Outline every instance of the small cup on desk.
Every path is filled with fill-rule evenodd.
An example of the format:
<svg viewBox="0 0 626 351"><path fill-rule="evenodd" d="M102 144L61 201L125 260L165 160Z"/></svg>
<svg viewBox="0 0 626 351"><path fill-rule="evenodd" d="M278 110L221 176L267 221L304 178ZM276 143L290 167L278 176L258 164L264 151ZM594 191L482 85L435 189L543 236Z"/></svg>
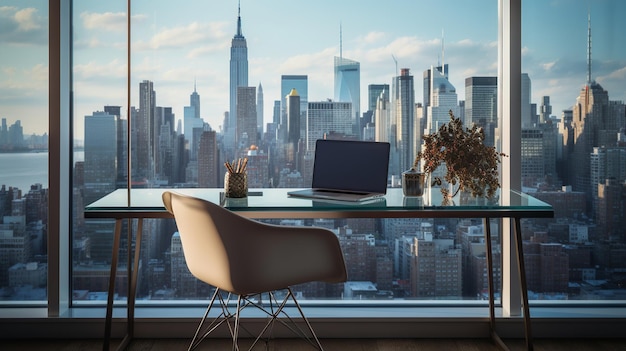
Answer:
<svg viewBox="0 0 626 351"><path fill-rule="evenodd" d="M422 196L424 193L425 178L425 174L418 171L414 168L411 169L402 173L402 182L403 194L406 196Z"/></svg>
<svg viewBox="0 0 626 351"><path fill-rule="evenodd" d="M237 173L231 172L226 172L224 182L224 193L226 197L235 198L243 198L247 196L248 189L247 178L247 174L244 172Z"/></svg>

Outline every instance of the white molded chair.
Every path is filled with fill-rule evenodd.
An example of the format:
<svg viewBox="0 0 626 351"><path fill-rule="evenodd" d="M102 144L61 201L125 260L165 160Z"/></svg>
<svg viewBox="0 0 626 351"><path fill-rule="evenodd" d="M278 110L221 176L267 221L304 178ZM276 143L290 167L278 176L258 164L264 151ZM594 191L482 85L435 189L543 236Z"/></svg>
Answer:
<svg viewBox="0 0 626 351"><path fill-rule="evenodd" d="M210 202L200 199L167 191L163 195L163 201L167 210L174 215L181 240L186 263L191 273L200 280L217 288L189 346L190 351L220 325L226 322L233 340L233 350L239 350L238 339L240 324L240 311L247 306L259 307L270 319L252 344L250 350L277 320L319 349L324 350L289 286L316 281L337 283L346 281L347 275L343 256L338 239L333 232L323 228L270 225L246 218ZM290 297L309 330L310 336L305 334L284 311ZM221 303L221 314L210 323L204 324L216 299ZM229 310L230 294L238 295L234 313ZM287 290L284 299L279 303L274 292L280 290ZM262 294L269 295L267 303L263 303ZM282 315L288 319L278 318Z"/></svg>

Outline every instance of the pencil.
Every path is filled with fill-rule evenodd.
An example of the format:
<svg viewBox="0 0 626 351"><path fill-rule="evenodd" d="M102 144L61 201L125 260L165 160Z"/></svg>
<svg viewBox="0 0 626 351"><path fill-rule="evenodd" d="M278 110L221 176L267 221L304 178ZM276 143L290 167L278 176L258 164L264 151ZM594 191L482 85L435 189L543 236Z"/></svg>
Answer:
<svg viewBox="0 0 626 351"><path fill-rule="evenodd" d="M234 173L234 172L231 165L227 162L224 163L224 164L227 169L229 173Z"/></svg>

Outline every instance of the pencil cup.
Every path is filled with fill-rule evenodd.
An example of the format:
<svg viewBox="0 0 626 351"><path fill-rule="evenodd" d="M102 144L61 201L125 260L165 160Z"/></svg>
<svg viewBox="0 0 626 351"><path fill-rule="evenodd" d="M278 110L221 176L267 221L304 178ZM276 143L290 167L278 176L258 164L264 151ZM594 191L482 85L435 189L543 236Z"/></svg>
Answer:
<svg viewBox="0 0 626 351"><path fill-rule="evenodd" d="M226 197L237 198L242 198L247 196L248 189L247 178L247 174L244 172L242 173L226 172L224 182L224 193Z"/></svg>
<svg viewBox="0 0 626 351"><path fill-rule="evenodd" d="M403 194L406 196L422 196L424 192L425 174L419 172L413 168L402 173L402 182Z"/></svg>

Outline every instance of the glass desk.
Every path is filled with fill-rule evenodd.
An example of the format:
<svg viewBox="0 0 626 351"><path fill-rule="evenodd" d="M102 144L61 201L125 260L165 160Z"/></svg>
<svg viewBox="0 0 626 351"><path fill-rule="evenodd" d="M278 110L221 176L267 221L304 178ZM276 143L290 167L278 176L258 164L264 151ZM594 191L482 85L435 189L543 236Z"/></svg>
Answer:
<svg viewBox="0 0 626 351"><path fill-rule="evenodd" d="M494 294L493 289L493 270L490 227L488 223L491 218L511 218L514 223L513 229L520 280L526 341L528 350L533 349L524 262L523 258L520 219L525 218L550 218L554 216L553 208L546 203L525 194L514 191L500 193L498 201L489 201L485 199L471 199L464 201L457 198L451 204L443 205L440 190L436 188L428 189L423 197L404 197L401 188L389 188L386 195L378 199L362 203L335 202L326 200L315 200L289 197L286 192L295 189L250 189L248 197L239 199L224 198L222 189L190 188L166 189L161 187L150 189L118 189L87 206L84 212L85 218L115 219L115 227L105 326L104 350L109 350L114 291L122 224L123 219L138 219L134 254L128 249L129 270L132 262L132 272L129 277L127 334L119 348L124 348L133 336L134 307L143 218L174 218L164 208L161 196L163 192L169 190L207 200L221 205L228 209L246 217L259 219L282 218L480 218L484 220L486 250L487 254L490 322L491 336L502 347L507 348L495 332Z"/></svg>

